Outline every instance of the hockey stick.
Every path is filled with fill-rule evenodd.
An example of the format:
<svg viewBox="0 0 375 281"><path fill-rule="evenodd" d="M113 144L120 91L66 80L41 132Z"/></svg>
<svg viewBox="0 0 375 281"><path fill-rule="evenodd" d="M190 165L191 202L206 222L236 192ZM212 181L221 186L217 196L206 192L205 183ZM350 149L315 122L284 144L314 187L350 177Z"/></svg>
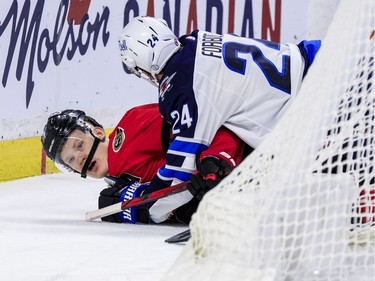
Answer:
<svg viewBox="0 0 375 281"><path fill-rule="evenodd" d="M118 213L126 209L145 204L145 203L152 202L165 197L187 190L186 186L188 182L182 182L182 183L167 187L138 197L111 205L94 211L87 212L85 215L85 221L91 221L117 213Z"/></svg>

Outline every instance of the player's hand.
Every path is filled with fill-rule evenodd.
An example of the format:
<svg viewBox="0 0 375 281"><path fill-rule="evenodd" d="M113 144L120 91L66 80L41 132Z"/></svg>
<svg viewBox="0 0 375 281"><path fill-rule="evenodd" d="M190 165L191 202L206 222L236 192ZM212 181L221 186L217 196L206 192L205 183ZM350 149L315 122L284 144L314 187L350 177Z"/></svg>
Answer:
<svg viewBox="0 0 375 281"><path fill-rule="evenodd" d="M102 190L98 199L98 205L99 209L133 198L140 196L147 186L147 184L141 184L137 182L130 182L122 177L118 178L114 177L109 177L105 179L108 184L108 187ZM102 221L120 223L135 223L139 220L140 222L147 223L149 222L149 215L148 210L145 205L138 207L134 207L130 208L123 212L118 213L108 216L102 218Z"/></svg>
<svg viewBox="0 0 375 281"><path fill-rule="evenodd" d="M189 191L196 199L201 200L206 192L207 192L217 185L220 181L230 173L233 168L226 161L213 156L207 156L202 159L197 165L197 172L192 175L190 179L190 183L186 186Z"/></svg>
<svg viewBox="0 0 375 281"><path fill-rule="evenodd" d="M98 205L99 209L102 208L115 204L120 202L121 194L122 189L117 186L109 186L101 191L100 194L98 201ZM123 223L122 219L118 213L105 217L102 218L102 221L119 223Z"/></svg>

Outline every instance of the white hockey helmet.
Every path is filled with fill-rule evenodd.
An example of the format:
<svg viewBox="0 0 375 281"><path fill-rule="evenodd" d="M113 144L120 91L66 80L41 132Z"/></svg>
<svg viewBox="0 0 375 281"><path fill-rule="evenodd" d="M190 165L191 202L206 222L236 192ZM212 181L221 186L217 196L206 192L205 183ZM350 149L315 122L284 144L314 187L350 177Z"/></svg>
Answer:
<svg viewBox="0 0 375 281"><path fill-rule="evenodd" d="M121 57L123 62L131 72L141 78L142 72L138 69L143 69L151 74L153 78L151 82L157 85L155 74L159 74L172 55L178 51L181 47L177 37L168 26L165 20L151 17L134 17L123 29L119 37L119 45Z"/></svg>

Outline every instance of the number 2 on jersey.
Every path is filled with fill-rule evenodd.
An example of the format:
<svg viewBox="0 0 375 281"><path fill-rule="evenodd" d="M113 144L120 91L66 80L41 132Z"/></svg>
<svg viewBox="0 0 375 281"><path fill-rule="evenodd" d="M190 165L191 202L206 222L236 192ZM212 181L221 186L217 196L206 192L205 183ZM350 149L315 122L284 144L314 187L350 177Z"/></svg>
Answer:
<svg viewBox="0 0 375 281"><path fill-rule="evenodd" d="M280 90L290 94L291 90L290 63L290 56L286 55L282 56L282 70L280 73L273 62L266 58L260 48L254 45L250 45L233 42L228 42L223 45L223 58L226 65L229 69L240 74L245 75L246 65L248 60L239 57L239 54L251 54L253 60L257 65L263 73L270 85ZM259 42L264 44L268 47L272 49L278 50L278 44L276 43L268 42L266 43L259 40ZM246 74L247 76L252 74Z"/></svg>
<svg viewBox="0 0 375 281"><path fill-rule="evenodd" d="M189 109L187 104L184 104L182 108L181 116L179 112L180 111L175 110L170 114L171 116L175 121L172 128L172 132L173 134L177 134L180 133L180 128L177 128L184 125L186 125L188 129L191 125L193 120L190 115Z"/></svg>

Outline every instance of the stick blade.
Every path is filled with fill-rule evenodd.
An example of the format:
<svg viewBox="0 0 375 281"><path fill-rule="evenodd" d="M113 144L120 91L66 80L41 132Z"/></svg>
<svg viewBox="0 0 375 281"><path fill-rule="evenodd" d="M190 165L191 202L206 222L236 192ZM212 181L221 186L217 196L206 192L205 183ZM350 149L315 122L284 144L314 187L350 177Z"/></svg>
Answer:
<svg viewBox="0 0 375 281"><path fill-rule="evenodd" d="M187 242L190 238L191 236L190 229L184 231L173 236L165 240L165 242L170 243L172 244L177 243Z"/></svg>

